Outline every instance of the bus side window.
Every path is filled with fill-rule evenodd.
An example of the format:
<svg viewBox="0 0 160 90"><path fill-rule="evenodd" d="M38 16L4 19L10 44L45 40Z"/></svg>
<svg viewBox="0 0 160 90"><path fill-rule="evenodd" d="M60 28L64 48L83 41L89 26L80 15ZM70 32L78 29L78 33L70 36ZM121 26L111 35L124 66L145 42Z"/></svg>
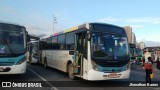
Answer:
<svg viewBox="0 0 160 90"><path fill-rule="evenodd" d="M61 35L59 35L58 38L58 44L60 44L60 48L58 49L63 50L64 49L65 41L65 34Z"/></svg>
<svg viewBox="0 0 160 90"><path fill-rule="evenodd" d="M71 45L70 43L70 48L68 49L73 50L74 50L74 43L72 43Z"/></svg>
<svg viewBox="0 0 160 90"><path fill-rule="evenodd" d="M66 36L66 46L65 46L67 50L73 50L74 48L74 32L70 32L72 33L67 33Z"/></svg>
<svg viewBox="0 0 160 90"><path fill-rule="evenodd" d="M61 43L60 48L62 51L64 48L64 47Z"/></svg>
<svg viewBox="0 0 160 90"><path fill-rule="evenodd" d="M57 39L57 36L53 36L55 37L52 37L52 47L53 51L55 49L60 49L59 46Z"/></svg>

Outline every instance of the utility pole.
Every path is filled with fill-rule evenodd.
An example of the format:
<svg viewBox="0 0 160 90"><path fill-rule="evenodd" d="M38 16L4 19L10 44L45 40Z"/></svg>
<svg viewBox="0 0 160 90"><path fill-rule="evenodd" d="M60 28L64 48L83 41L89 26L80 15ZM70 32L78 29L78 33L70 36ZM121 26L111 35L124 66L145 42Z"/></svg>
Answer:
<svg viewBox="0 0 160 90"><path fill-rule="evenodd" d="M57 17L56 19L55 15L53 15L53 34L55 31L54 32L55 28L55 24L57 23Z"/></svg>

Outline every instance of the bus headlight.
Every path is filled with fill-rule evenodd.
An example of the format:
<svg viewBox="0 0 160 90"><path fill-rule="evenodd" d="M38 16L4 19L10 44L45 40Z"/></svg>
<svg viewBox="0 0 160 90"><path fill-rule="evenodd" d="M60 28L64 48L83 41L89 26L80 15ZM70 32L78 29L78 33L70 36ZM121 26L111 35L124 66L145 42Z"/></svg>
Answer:
<svg viewBox="0 0 160 90"><path fill-rule="evenodd" d="M95 62L92 62L93 69L97 71L99 71L98 67Z"/></svg>
<svg viewBox="0 0 160 90"><path fill-rule="evenodd" d="M26 58L22 58L24 59L19 60L16 65L19 65L26 61Z"/></svg>
<svg viewBox="0 0 160 90"><path fill-rule="evenodd" d="M93 68L94 70L99 71L98 67L96 66L98 65L94 65Z"/></svg>
<svg viewBox="0 0 160 90"><path fill-rule="evenodd" d="M130 63L131 62L127 63L126 68L127 71L130 67Z"/></svg>

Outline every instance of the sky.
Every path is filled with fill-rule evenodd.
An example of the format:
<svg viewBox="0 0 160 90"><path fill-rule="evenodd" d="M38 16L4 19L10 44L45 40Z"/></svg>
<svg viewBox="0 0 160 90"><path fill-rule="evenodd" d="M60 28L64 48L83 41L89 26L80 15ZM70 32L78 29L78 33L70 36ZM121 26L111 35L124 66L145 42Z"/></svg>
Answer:
<svg viewBox="0 0 160 90"><path fill-rule="evenodd" d="M160 10L159 12L160 4L160 0L0 0L0 21L2 21L14 23L22 25L24 25L29 33L37 35L44 34L50 35L54 32L58 32L74 26L80 25L87 22L96 22L112 24L117 25L122 27L127 26L131 26L132 30L135 34L138 42L143 41L154 41L159 43L160 46ZM57 17L56 18L56 23L54 23L54 30L53 27L53 16Z"/></svg>

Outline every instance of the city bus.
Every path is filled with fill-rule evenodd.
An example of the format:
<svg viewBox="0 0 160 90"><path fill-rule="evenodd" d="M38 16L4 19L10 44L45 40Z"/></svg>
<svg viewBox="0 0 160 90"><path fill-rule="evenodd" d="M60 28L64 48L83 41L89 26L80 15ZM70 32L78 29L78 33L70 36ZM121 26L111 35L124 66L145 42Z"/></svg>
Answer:
<svg viewBox="0 0 160 90"><path fill-rule="evenodd" d="M26 72L26 64L27 66L25 54L26 52L27 42L29 39L28 34L24 26L17 25L15 24L0 22L0 74L22 74Z"/></svg>
<svg viewBox="0 0 160 90"><path fill-rule="evenodd" d="M42 64L42 53L43 49L45 46L45 42L38 40L33 40L35 41L31 41L27 44L29 44L28 47L29 48L28 51L29 52L28 55L28 61L30 64L34 63L38 63Z"/></svg>
<svg viewBox="0 0 160 90"><path fill-rule="evenodd" d="M131 59L130 60L131 64L135 64L136 56L135 57L136 51L136 45L131 43L129 43L130 51L130 57Z"/></svg>
<svg viewBox="0 0 160 90"><path fill-rule="evenodd" d="M142 50L140 48L136 48L135 51L136 55L136 59L137 63L141 63L142 64L143 63L142 58Z"/></svg>
<svg viewBox="0 0 160 90"><path fill-rule="evenodd" d="M80 25L66 30L58 33L55 33L51 36L45 39L46 41L46 47L44 51L43 49L42 56L42 60L45 68L46 67L51 67L67 73L68 73L69 77L69 78L74 79L77 77L87 80L95 81L96 80L102 80L123 79L128 79L130 76L130 54L129 50L128 39L125 30L122 28L114 25L99 23L85 23L87 24Z"/></svg>
<svg viewBox="0 0 160 90"><path fill-rule="evenodd" d="M29 47L28 52L28 56L27 54L28 58L29 59L27 59L30 64L33 63L37 63L38 59L38 51L39 53L38 49L39 45L38 44L39 41L30 41L28 44L28 49Z"/></svg>

